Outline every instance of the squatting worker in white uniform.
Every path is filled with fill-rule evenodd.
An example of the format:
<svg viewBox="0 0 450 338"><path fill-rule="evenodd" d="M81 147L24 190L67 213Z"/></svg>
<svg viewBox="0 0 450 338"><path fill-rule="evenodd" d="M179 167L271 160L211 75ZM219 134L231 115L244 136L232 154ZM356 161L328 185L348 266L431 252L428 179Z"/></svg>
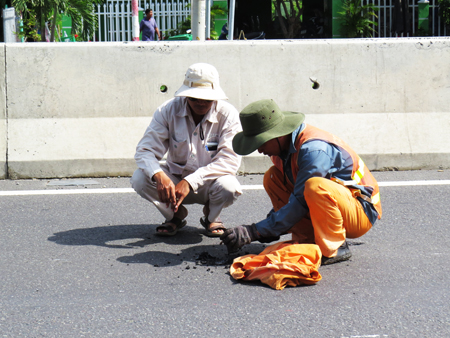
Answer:
<svg viewBox="0 0 450 338"><path fill-rule="evenodd" d="M242 130L238 110L226 101L227 97L219 84L219 74L211 64L198 63L190 66L186 72L184 82L173 98L158 107L149 126L137 147L135 158L138 168L131 179L131 184L139 195L153 203L165 218L164 223L156 228L157 235L174 236L179 229L186 225L187 210L185 204L204 204L203 211L204 215L200 220L208 236L217 237L222 235L225 228L219 217L222 209L231 205L242 192L236 174L242 158L233 151L232 144L233 137ZM167 159L165 164L158 163L167 152Z"/></svg>

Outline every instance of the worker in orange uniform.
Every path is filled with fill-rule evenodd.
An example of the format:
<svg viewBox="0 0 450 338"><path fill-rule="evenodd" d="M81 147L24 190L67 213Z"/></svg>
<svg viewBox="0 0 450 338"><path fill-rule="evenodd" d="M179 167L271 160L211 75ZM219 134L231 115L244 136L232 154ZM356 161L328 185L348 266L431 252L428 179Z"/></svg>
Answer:
<svg viewBox="0 0 450 338"><path fill-rule="evenodd" d="M273 100L262 100L253 103L244 108L240 114L243 131L235 135L233 142L233 150L240 155L247 155L256 150L271 157L274 165L264 174L264 187L272 202L273 208L264 220L252 225L242 225L225 231L221 238L230 253L253 241L268 242L279 239L280 234L292 233L292 240L302 243L316 243L322 252L322 266L347 260L352 256L345 238L357 238L369 231L382 214L378 183L362 160L346 143L330 133L304 123L305 116L301 113L289 112L282 112Z"/></svg>

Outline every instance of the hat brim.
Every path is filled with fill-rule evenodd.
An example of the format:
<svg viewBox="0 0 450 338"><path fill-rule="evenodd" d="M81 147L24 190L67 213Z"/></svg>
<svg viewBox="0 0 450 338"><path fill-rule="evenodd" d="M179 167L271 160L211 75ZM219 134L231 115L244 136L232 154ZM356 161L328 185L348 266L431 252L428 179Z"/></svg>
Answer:
<svg viewBox="0 0 450 338"><path fill-rule="evenodd" d="M299 127L303 122L305 118L305 114L294 112L281 112L285 115L284 121L273 128L268 130L265 132L252 136L245 136L243 132L237 133L233 139L233 149L237 154L242 155L248 155L256 150L266 142L272 139L286 135L291 133Z"/></svg>
<svg viewBox="0 0 450 338"><path fill-rule="evenodd" d="M199 99L208 100L229 100L222 89L216 85L214 89L210 88L206 89L207 88L200 88L190 87L183 84L180 88L176 91L174 96L183 97L191 97Z"/></svg>

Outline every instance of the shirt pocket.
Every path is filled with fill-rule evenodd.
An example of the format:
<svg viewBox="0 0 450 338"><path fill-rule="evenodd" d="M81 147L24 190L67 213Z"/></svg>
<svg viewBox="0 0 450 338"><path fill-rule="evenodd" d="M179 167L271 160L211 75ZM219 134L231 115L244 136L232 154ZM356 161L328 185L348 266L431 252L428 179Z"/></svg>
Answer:
<svg viewBox="0 0 450 338"><path fill-rule="evenodd" d="M169 150L168 159L178 164L182 164L182 165L186 164L189 154L189 143L187 139L185 139L180 141L176 140L174 134L170 139L169 144L170 148Z"/></svg>
<svg viewBox="0 0 450 338"><path fill-rule="evenodd" d="M218 152L219 142L219 138L217 137L209 137L205 143L205 147L204 148L207 154L207 157L211 158L211 159L215 157Z"/></svg>

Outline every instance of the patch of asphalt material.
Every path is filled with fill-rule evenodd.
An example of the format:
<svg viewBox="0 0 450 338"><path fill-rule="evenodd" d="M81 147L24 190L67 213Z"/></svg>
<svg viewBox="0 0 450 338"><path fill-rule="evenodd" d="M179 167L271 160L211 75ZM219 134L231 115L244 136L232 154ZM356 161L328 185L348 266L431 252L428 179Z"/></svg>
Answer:
<svg viewBox="0 0 450 338"><path fill-rule="evenodd" d="M195 259L195 264L203 266L224 266L228 269L233 262L235 258L250 254L247 252L240 254L236 253L232 254L229 254L225 257L216 257L211 255L206 251L202 251ZM356 241L348 241L348 246L355 246L364 245L366 242ZM189 265L186 269L190 269Z"/></svg>
<svg viewBox="0 0 450 338"><path fill-rule="evenodd" d="M180 258L180 262L179 266L182 272L187 271L191 271L196 270L201 267L205 273L210 274L218 271L217 268L223 268L227 273L234 259L238 256L228 256L224 258L216 257L209 254L209 253L205 251L200 253L197 257L194 257L194 262L185 261L183 258ZM157 264L153 264L154 268L162 268L167 266L171 266L174 262L168 261L165 263L161 265ZM157 271L157 269L154 270ZM177 277L180 278L180 276Z"/></svg>
<svg viewBox="0 0 450 338"><path fill-rule="evenodd" d="M229 269L234 260L238 257L250 254L249 252L245 252L241 254L236 253L232 254L229 254L224 257L216 257L211 255L206 251L202 251L195 259L195 265L208 266L223 266L227 269ZM364 245L366 242L356 241L348 241L348 246L355 246ZM185 269L191 269L188 264ZM196 269L195 266L192 268Z"/></svg>
<svg viewBox="0 0 450 338"><path fill-rule="evenodd" d="M181 271L189 271L198 270L198 268L203 268L206 274L212 274L215 272L221 272L216 268L222 268L228 273L231 266L235 258L239 257L241 255L235 254L226 255L225 257L216 257L211 255L206 251L202 251L198 256L194 257L195 264L192 262L183 261L183 257L181 260L182 264L180 265ZM246 252L242 254L242 255L246 255L250 252ZM160 266L156 264L154 267L157 268ZM170 266L171 261L166 263ZM180 276L176 277L180 279Z"/></svg>
<svg viewBox="0 0 450 338"><path fill-rule="evenodd" d="M216 256L211 256L208 252L204 251L199 254L195 259L195 263L196 265L209 266L225 266L227 269L232 264L234 259L238 257L238 255L229 255L224 258L214 257Z"/></svg>

